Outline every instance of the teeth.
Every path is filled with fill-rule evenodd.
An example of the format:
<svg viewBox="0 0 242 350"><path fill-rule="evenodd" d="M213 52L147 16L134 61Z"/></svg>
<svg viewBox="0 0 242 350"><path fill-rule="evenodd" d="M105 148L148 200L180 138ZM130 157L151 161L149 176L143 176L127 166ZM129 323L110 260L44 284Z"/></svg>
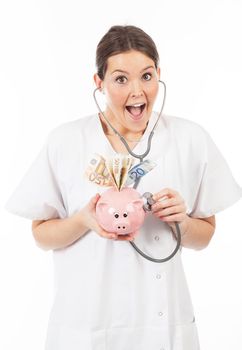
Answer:
<svg viewBox="0 0 242 350"><path fill-rule="evenodd" d="M145 103L142 103L138 104L130 105L133 107L139 107L143 105Z"/></svg>

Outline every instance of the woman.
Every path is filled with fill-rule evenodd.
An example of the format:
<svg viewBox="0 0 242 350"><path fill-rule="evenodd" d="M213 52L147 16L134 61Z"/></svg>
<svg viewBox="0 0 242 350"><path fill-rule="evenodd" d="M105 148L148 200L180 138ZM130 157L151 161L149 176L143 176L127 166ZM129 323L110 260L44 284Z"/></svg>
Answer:
<svg viewBox="0 0 242 350"><path fill-rule="evenodd" d="M128 154L127 148L114 131L118 131L124 138L132 151L140 155L146 151L148 137L157 119L157 114L152 110L158 93L160 73L158 53L153 40L139 28L132 26L113 26L98 43L96 59L97 72L94 76L96 86L104 96L107 105L104 112L61 125L50 133L45 146L6 206L8 210L33 220L32 230L35 240L42 249L53 249L55 268L56 294L49 322L46 350L139 350L155 349L160 350L197 350L199 346L193 310L182 266L180 251L168 263L156 264L144 259L126 241L134 240L143 251L154 257L168 256L176 243L171 231L175 221L179 223L182 236L182 246L197 249L206 248L215 231L215 213L229 206L240 198L241 190L234 180L226 163L209 136L199 125L180 118L162 116L156 127L147 159L156 163L156 167L142 178L137 189L140 193L151 192L155 201L152 210L137 236L131 234L121 235L103 230L98 224L95 217L95 208L101 192L105 190L85 178L84 173L93 154L98 153L106 158L114 157L116 153Z"/></svg>

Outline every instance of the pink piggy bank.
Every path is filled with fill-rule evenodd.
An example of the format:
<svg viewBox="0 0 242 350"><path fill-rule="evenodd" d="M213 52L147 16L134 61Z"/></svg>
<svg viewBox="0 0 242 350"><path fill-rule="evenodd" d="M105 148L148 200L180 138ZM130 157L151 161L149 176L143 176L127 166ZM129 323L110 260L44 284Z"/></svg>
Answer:
<svg viewBox="0 0 242 350"><path fill-rule="evenodd" d="M140 195L136 190L132 188L127 187L119 191L115 188L111 188L104 192L101 196L97 203L96 208L96 217L99 224L102 228L108 232L114 232L119 235L132 233L137 234L139 229L143 222L145 217L145 212L143 208L143 201L140 196Z"/></svg>

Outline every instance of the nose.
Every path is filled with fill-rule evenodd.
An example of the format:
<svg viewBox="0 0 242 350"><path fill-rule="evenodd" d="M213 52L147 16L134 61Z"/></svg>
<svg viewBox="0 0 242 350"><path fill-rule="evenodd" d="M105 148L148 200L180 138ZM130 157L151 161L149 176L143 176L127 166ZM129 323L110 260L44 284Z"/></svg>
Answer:
<svg viewBox="0 0 242 350"><path fill-rule="evenodd" d="M131 97L134 98L140 97L143 96L144 92L143 94L143 88L141 83L139 82L133 82L132 86L131 87Z"/></svg>
<svg viewBox="0 0 242 350"><path fill-rule="evenodd" d="M131 96L133 98L137 98L143 96L143 93L141 92L137 92L139 93L132 93Z"/></svg>
<svg viewBox="0 0 242 350"><path fill-rule="evenodd" d="M122 222L120 222L116 224L115 227L117 233L120 234L125 234L129 233L130 229L130 225L128 223Z"/></svg>

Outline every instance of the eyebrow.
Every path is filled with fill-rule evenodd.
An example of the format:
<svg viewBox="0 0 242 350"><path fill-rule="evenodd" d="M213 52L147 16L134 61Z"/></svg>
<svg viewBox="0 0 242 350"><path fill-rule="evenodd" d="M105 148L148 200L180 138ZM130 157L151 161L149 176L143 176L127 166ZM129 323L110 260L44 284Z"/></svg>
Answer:
<svg viewBox="0 0 242 350"><path fill-rule="evenodd" d="M116 72L124 73L128 75L129 75L129 72L125 71L126 70L117 69L115 70L110 74L112 74ZM142 69L141 73L142 72L146 70L151 68L154 69L155 69L155 67L150 65L151 66L148 66L143 69Z"/></svg>

